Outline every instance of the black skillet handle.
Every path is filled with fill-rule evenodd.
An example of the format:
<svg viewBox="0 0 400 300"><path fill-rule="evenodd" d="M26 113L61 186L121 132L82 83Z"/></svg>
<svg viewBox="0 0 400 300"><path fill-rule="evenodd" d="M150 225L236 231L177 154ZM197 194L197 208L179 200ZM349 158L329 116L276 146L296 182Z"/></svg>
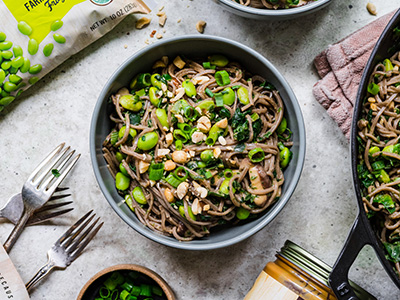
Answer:
<svg viewBox="0 0 400 300"><path fill-rule="evenodd" d="M348 277L348 273L350 268L354 262L362 248L369 243L369 237L366 230L360 215L358 215L352 227L348 237L342 250L337 260L329 277L329 281L330 285L336 296L338 300L355 300L359 299L352 288L349 283Z"/></svg>

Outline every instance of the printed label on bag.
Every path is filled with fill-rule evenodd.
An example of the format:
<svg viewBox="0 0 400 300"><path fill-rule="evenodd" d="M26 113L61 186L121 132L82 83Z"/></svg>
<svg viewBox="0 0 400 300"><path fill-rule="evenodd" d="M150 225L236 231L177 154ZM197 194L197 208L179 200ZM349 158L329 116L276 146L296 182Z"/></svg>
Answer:
<svg viewBox="0 0 400 300"><path fill-rule="evenodd" d="M0 246L0 300L7 300L11 299L16 300L30 300L29 296L24 284L20 276L8 255L2 246Z"/></svg>

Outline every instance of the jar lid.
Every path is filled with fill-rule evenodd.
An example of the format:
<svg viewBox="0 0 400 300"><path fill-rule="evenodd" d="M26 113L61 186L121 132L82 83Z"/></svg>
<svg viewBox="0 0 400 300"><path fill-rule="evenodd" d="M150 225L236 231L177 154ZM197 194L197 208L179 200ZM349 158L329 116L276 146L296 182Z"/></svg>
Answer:
<svg viewBox="0 0 400 300"><path fill-rule="evenodd" d="M281 256L302 270L325 286L329 287L329 276L333 268L331 267L310 253L291 241L287 240L282 248L280 252L277 252L277 256ZM363 289L353 282L349 281L350 284L359 299L364 300L376 300L376 298Z"/></svg>

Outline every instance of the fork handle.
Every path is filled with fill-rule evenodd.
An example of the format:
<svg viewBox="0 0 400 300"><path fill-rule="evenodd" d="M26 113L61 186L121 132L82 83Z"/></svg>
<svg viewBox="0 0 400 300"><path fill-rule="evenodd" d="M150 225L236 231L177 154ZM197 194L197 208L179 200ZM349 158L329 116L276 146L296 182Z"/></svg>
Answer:
<svg viewBox="0 0 400 300"><path fill-rule="evenodd" d="M44 266L39 269L39 270L27 284L25 285L28 291L36 284L50 273L51 270L55 267L55 263L53 261L49 260Z"/></svg>
<svg viewBox="0 0 400 300"><path fill-rule="evenodd" d="M32 213L31 213L25 209L24 213L21 218L8 237L6 241L3 246L7 253L9 253L18 238L22 232L24 228Z"/></svg>

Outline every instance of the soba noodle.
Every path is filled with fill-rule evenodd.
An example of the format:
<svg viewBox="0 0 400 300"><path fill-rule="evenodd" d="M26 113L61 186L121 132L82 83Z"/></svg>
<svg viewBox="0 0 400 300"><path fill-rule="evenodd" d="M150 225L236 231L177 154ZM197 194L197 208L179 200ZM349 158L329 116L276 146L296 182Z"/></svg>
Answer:
<svg viewBox="0 0 400 300"><path fill-rule="evenodd" d="M307 4L313 2L317 1L315 0L231 0L245 6L248 6L256 8L265 9L283 9L299 7Z"/></svg>
<svg viewBox="0 0 400 300"><path fill-rule="evenodd" d="M242 221L255 218L279 199L284 181L283 170L291 159L291 132L284 117L284 105L278 91L260 76L248 74L238 63L230 62L223 55L211 55L208 61L184 59L177 56L171 64L166 56L155 63L152 74L142 73L134 78L129 88L122 88L110 98L115 108L110 118L115 123L115 127L104 141L103 153L111 173L116 180L116 186L120 193L141 222L153 230L163 235L172 236L181 241L187 241L208 235L213 227L225 224L235 224Z"/></svg>
<svg viewBox="0 0 400 300"><path fill-rule="evenodd" d="M399 70L400 64L400 54L398 52L390 58L376 65L369 80L368 95L364 102L361 118L358 122L359 157L358 174L363 186L362 192L364 208L387 252L389 260L393 262L400 277L400 153L400 129L399 125L400 117L400 74Z"/></svg>

